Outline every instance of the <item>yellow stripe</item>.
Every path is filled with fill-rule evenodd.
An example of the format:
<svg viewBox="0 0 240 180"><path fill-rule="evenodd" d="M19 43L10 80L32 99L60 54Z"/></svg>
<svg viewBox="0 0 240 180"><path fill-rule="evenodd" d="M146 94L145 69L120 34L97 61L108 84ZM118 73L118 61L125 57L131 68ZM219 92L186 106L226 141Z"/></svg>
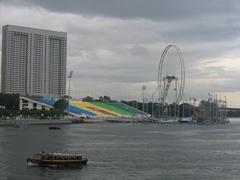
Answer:
<svg viewBox="0 0 240 180"><path fill-rule="evenodd" d="M100 110L107 111L105 112L111 113L117 116L121 115L117 113L109 110L95 105L87 102L81 102L84 106L88 106L99 109ZM110 115L109 115L102 113L104 116L112 116Z"/></svg>
<svg viewBox="0 0 240 180"><path fill-rule="evenodd" d="M97 107L97 108L105 111L116 115L117 116L122 116L122 114L116 112L102 107L96 105L91 103L92 102L87 103L92 105L91 106Z"/></svg>
<svg viewBox="0 0 240 180"><path fill-rule="evenodd" d="M82 101L71 101L70 104L71 105L84 110L91 112L97 115L98 116L105 116L105 114L95 111L86 107L82 104Z"/></svg>

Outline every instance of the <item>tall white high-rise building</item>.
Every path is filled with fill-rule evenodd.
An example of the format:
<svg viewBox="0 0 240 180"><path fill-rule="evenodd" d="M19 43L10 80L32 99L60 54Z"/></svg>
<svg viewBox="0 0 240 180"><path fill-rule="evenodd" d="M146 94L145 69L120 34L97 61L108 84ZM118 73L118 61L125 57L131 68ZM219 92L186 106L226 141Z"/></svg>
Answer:
<svg viewBox="0 0 240 180"><path fill-rule="evenodd" d="M64 96L66 92L66 57L67 37L67 33L63 32L52 31L32 28L9 25L5 25L2 30L2 54L1 91L4 93L18 93L22 95L49 97L57 97Z"/></svg>

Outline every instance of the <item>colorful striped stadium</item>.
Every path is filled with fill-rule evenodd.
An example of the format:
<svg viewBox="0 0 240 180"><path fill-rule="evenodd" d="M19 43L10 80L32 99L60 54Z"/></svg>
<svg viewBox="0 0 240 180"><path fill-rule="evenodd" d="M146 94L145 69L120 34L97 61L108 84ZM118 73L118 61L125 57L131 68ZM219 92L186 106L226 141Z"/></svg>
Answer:
<svg viewBox="0 0 240 180"><path fill-rule="evenodd" d="M96 117L145 117L150 115L146 113L135 108L120 102L101 102L95 101L91 102L79 101L70 101L70 107L66 107L66 111L70 110L70 113L75 116ZM57 100L52 99L48 99L42 98L44 99L34 99L41 103L46 105L53 106L56 101Z"/></svg>

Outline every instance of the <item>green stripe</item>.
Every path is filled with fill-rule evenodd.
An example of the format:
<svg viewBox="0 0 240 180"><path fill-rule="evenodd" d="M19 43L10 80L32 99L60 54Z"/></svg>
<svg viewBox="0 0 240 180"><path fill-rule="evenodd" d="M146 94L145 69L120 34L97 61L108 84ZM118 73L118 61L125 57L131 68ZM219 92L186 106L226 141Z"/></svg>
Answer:
<svg viewBox="0 0 240 180"><path fill-rule="evenodd" d="M133 114L134 115L140 115L138 114L142 115L146 115L147 114L137 109L123 103L115 102L113 103L112 101L111 105L113 105L113 104L118 107L127 111Z"/></svg>
<svg viewBox="0 0 240 180"><path fill-rule="evenodd" d="M131 116L135 114L128 111L126 111L126 110L115 106L110 103L96 102L88 102L96 106L98 106L107 110L120 114L126 116Z"/></svg>

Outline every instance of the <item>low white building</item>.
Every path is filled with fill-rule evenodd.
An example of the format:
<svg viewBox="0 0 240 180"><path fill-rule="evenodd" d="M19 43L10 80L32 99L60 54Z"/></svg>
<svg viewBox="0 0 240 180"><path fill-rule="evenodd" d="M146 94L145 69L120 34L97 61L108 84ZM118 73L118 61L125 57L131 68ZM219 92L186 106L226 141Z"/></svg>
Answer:
<svg viewBox="0 0 240 180"><path fill-rule="evenodd" d="M20 96L20 107L19 105L20 110L26 109L30 109L29 110L31 109L44 110L49 110L53 108L53 107L44 103L42 103L33 99L26 97Z"/></svg>

